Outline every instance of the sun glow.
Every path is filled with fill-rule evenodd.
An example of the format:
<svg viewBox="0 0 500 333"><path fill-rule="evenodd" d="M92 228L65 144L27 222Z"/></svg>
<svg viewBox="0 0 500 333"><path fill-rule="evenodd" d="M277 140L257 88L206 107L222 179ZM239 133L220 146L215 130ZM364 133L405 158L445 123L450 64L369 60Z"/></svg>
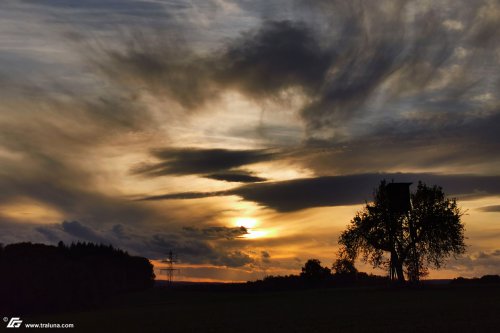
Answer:
<svg viewBox="0 0 500 333"><path fill-rule="evenodd" d="M245 217L235 218L235 225L238 227L245 227L246 229L250 229L254 228L258 225L258 221L256 219L252 218Z"/></svg>
<svg viewBox="0 0 500 333"><path fill-rule="evenodd" d="M269 232L265 230L254 230L248 229L248 234L244 235L244 238L251 239L261 238L264 237L268 236Z"/></svg>
<svg viewBox="0 0 500 333"><path fill-rule="evenodd" d="M245 227L247 230L247 234L244 235L243 238L252 239L260 238L268 236L270 234L269 230L259 229L261 228L256 228L259 224L258 220L254 218L245 217L235 218L235 225L238 227Z"/></svg>

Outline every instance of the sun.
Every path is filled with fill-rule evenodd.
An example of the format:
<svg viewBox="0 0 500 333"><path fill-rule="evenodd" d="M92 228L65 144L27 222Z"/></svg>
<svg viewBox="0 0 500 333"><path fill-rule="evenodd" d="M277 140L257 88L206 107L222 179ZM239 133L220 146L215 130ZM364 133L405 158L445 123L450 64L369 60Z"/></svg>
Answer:
<svg viewBox="0 0 500 333"><path fill-rule="evenodd" d="M247 231L247 233L241 237L248 239L253 239L267 237L270 235L270 230L268 230L260 228L255 228L260 225L260 223L257 219L248 217L239 217L234 220L234 222L235 226L240 227L244 227Z"/></svg>
<svg viewBox="0 0 500 333"><path fill-rule="evenodd" d="M246 229L250 229L254 228L258 225L258 221L254 218L244 217L240 217L235 219L235 225L238 227L245 227Z"/></svg>

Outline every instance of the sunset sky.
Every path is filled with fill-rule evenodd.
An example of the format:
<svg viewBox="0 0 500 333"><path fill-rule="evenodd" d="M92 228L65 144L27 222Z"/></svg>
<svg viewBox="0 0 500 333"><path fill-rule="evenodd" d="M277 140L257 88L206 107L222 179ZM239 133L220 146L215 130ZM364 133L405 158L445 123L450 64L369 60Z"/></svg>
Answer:
<svg viewBox="0 0 500 333"><path fill-rule="evenodd" d="M180 271L177 280L244 281L279 274L297 274L307 259L317 258L330 267L338 248L337 238L382 179L441 185L448 196L457 197L465 215L467 253L439 271L432 270L429 278L469 277L500 273L500 0L417 0L413 1L291 0L1 0L0 9L0 242L4 244L25 241L48 243L83 241L109 243L158 263L171 249L178 255ZM358 263L358 269L372 272L370 265Z"/></svg>

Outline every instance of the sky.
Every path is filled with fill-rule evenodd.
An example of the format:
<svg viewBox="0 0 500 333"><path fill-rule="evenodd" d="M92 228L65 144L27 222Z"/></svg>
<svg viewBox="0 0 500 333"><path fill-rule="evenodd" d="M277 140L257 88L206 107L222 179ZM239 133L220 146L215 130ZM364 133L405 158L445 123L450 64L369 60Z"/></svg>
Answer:
<svg viewBox="0 0 500 333"><path fill-rule="evenodd" d="M467 253L449 261L443 269L430 271L429 278L469 277L500 273L500 1L490 0L382 0L378 1L342 0L4 0L0 2L0 242L4 244L27 241L51 244L84 241L107 243L152 260L158 270L170 250L179 257L177 280L208 281L247 281L279 274L297 274L307 259L317 258L328 267L336 257L338 235L368 200L382 179L442 186L446 194L457 199L464 212ZM359 270L384 274L359 261Z"/></svg>

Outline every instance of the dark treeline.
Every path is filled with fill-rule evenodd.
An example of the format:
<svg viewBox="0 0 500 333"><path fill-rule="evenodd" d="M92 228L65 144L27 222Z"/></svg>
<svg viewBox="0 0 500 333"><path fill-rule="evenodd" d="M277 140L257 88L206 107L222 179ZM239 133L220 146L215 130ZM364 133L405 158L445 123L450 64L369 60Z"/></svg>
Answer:
<svg viewBox="0 0 500 333"><path fill-rule="evenodd" d="M391 281L386 277L368 274L363 272L359 272L354 276L348 278L333 274L324 277L323 279L313 280L308 279L301 275L273 276L266 277L262 280L248 282L250 288L252 289L268 291L279 290L295 290L317 288L353 287L356 286L385 286Z"/></svg>
<svg viewBox="0 0 500 333"><path fill-rule="evenodd" d="M333 265L332 269L321 266L321 262L316 259L308 259L299 275L275 276L269 276L264 279L248 283L254 288L268 290L306 289L311 288L337 287L354 286L381 285L386 285L390 281L387 277L373 275L357 271L352 262L344 259L337 260Z"/></svg>
<svg viewBox="0 0 500 333"><path fill-rule="evenodd" d="M486 285L493 284L500 284L500 276L498 275L485 275L480 278L474 277L476 278L466 278L460 277L456 278L451 281L451 284L458 285L473 285L482 284Z"/></svg>
<svg viewBox="0 0 500 333"><path fill-rule="evenodd" d="M321 288L344 287L383 286L395 286L400 287L405 286L400 284L391 282L390 278L386 276L379 276L357 271L352 261L340 258L336 260L331 268L321 266L321 262L316 259L310 259L306 262L299 275L275 276L269 276L264 279L246 283L248 288L255 290L285 290L298 289ZM480 278L466 278L460 277L449 281L448 285L487 285L500 284L500 275L485 275ZM415 287L419 285L412 284L406 286Z"/></svg>
<svg viewBox="0 0 500 333"><path fill-rule="evenodd" d="M153 267L147 258L132 256L121 250L109 246L78 242L67 246L60 242L58 246L53 246L41 244L23 243L12 244L0 248L0 313L17 315L33 312L50 311L73 308L82 308L97 305L110 295L130 291L141 290L154 286L154 278Z"/></svg>
<svg viewBox="0 0 500 333"><path fill-rule="evenodd" d="M353 287L358 286L387 286L390 282L388 277L379 276L357 271L352 262L345 259L340 259L335 261L331 270L330 268L321 266L321 262L316 259L309 259L302 268L301 273L296 275L276 276L268 276L261 280L251 281L244 283L175 283L171 285L158 283L159 286L166 286L170 288L181 289L195 291L223 291L256 292L299 290L318 288Z"/></svg>

